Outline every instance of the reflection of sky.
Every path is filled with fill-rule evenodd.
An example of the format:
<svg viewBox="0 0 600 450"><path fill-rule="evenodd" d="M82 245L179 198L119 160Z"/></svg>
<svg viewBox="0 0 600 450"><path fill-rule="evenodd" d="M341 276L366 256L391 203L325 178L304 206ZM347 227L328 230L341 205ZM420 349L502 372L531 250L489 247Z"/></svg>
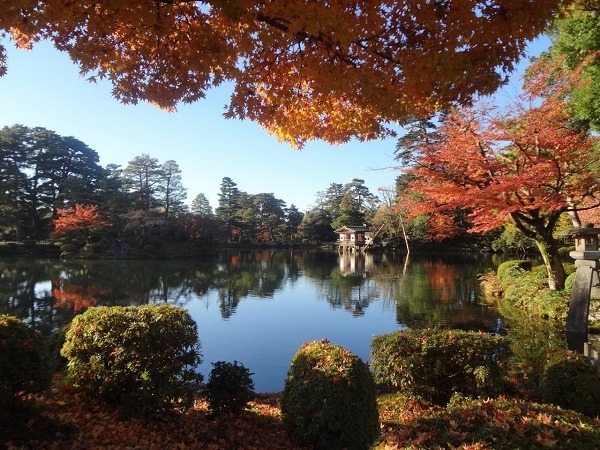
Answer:
<svg viewBox="0 0 600 450"><path fill-rule="evenodd" d="M38 298L43 298L43 297L51 295L52 288L52 284L51 281L44 281L40 282L36 282L34 289L35 297Z"/></svg>
<svg viewBox="0 0 600 450"><path fill-rule="evenodd" d="M229 361L238 360L253 372L256 391L278 391L282 389L292 356L304 342L327 338L333 343L349 349L365 361L369 360L370 346L373 335L399 330L394 312L379 302L372 302L360 317L355 317L343 308L333 308L325 301L316 300L314 282L303 278L291 286L287 286L285 291L268 300L249 297L240 302L235 313L226 321L221 316L216 292L212 291L206 296L186 305L197 322L204 361L200 371L207 377L212 367L210 363L222 360Z"/></svg>
<svg viewBox="0 0 600 450"><path fill-rule="evenodd" d="M87 304L86 300L98 298L98 304L121 305L167 302L187 308L198 323L199 337L205 362L199 370L208 378L212 362L237 360L253 371L257 391L281 391L292 356L304 342L326 338L368 361L372 337L408 326L427 326L444 323L451 327L492 330L496 328L497 312L477 304L475 275L488 269L487 263L432 257L415 258L404 268L404 260L378 255L357 256L311 253L305 257L300 253L293 265L283 260L281 252L263 254L272 264L253 255L246 255L234 264L172 261L119 261L118 266L105 262L69 262L69 270L60 267L61 262L50 266L41 261L32 273L29 262L7 272L15 275L14 279L6 279L6 290L19 291L18 302L0 302L0 312L18 315L35 328L46 332L67 322ZM61 302L52 301L52 285L49 279L60 280L65 291Z"/></svg>

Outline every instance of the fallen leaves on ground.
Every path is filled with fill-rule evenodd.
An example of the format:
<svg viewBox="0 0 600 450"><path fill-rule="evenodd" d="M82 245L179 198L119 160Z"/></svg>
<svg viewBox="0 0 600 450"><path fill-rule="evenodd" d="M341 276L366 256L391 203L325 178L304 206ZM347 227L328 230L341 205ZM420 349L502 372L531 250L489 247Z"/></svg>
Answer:
<svg viewBox="0 0 600 450"><path fill-rule="evenodd" d="M258 394L249 405L248 409L239 415L212 415L205 399L197 398L193 408L150 417L126 419L115 409L84 394L81 390L56 382L51 392L30 398L27 406L23 406L18 414L10 417L8 423L17 428L8 440L0 432L0 448L3 444L8 449L75 450L116 449L195 449L218 450L258 449L265 450L299 449L290 439L282 422L278 394ZM465 450L488 449L596 449L600 440L600 421L571 411L517 399L459 400L446 407L433 406L395 394L385 394L378 398L382 435L373 448L381 450L400 449L460 449Z"/></svg>
<svg viewBox="0 0 600 450"><path fill-rule="evenodd" d="M237 449L266 449L273 450L297 448L285 432L276 395L257 395L245 411L238 415L213 416L205 400L197 399L193 408L147 418L135 418L125 419L119 411L90 397L78 389L59 384L48 394L30 399L35 402L37 412L29 422L21 424L20 434L5 444L8 449L30 448L43 449L84 449L88 450L103 449L204 449L208 450Z"/></svg>

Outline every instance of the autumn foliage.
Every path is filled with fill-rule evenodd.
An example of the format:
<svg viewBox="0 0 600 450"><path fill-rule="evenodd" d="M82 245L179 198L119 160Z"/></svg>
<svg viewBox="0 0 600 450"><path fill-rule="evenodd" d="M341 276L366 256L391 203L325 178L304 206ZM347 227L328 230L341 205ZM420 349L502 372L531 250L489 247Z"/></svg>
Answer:
<svg viewBox="0 0 600 450"><path fill-rule="evenodd" d="M405 150L401 155L409 167L406 172L411 179L402 199L402 205L413 215L428 215L430 233L440 238L451 236L457 232L454 212L467 211L471 232L486 232L499 228L510 219L526 236L535 240L548 268L551 289L561 289L564 282L564 274L553 236L554 229L561 214L599 205L595 194L600 187L597 171L600 158L597 148L599 139L573 123L565 101L569 92L580 80L580 72L562 73L557 79L553 68L540 63L531 73L522 96L513 104L506 108L484 105L454 109L442 118L439 128L433 133L422 134L415 142L405 142Z"/></svg>
<svg viewBox="0 0 600 450"><path fill-rule="evenodd" d="M37 407L44 411L43 415L12 416L7 427L0 429L0 438L9 448L64 449L110 449L153 448L219 450L223 449L278 450L303 449L292 441L282 421L278 395L257 395L249 405L249 409L238 416L210 416L209 403L199 397L193 408L153 420L134 418L124 420L118 411L85 394L79 389L56 382L51 395L33 397ZM381 422L379 441L371 448L380 450L410 448L430 449L451 448L466 450L484 449L513 450L517 448L538 449L567 449L596 450L600 434L600 421L567 409L512 398L484 399L462 399L445 408L435 407L397 395L387 394L377 398Z"/></svg>
<svg viewBox="0 0 600 450"><path fill-rule="evenodd" d="M0 32L9 35L20 48L29 48L36 40L51 39L59 50L66 51L91 81L106 78L113 84L113 95L124 103L136 103L142 99L171 110L180 102L189 103L203 98L208 90L229 80L235 87L225 116L256 121L280 139L298 146L311 139L322 139L336 144L353 138L370 139L391 134L390 122L402 122L457 103L464 104L474 95L491 93L502 84L524 51L526 43L541 33L566 0L480 0L466 1L350 0L319 1L293 0L266 2L251 0L208 0L191 2L183 0L129 0L65 2L61 0L21 0L9 2L0 12ZM0 75L7 69L3 49L0 45Z"/></svg>
<svg viewBox="0 0 600 450"><path fill-rule="evenodd" d="M109 291L96 286L90 286L73 283L62 279L52 280L52 297L55 298L55 307L60 307L69 308L76 312L81 312L96 305L100 299L107 295Z"/></svg>
<svg viewBox="0 0 600 450"><path fill-rule="evenodd" d="M98 207L94 205L86 206L87 205L76 204L74 208L60 209L57 210L58 217L54 221L54 230L52 234L56 236L71 234L80 234L86 236L92 231L101 229L110 226L110 222L104 219L98 210Z"/></svg>

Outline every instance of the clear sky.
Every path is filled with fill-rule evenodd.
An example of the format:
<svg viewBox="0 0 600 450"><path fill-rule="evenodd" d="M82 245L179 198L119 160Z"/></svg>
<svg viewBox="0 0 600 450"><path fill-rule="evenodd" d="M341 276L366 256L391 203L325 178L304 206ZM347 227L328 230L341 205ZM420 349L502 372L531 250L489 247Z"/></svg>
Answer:
<svg viewBox="0 0 600 450"><path fill-rule="evenodd" d="M344 184L355 178L363 179L373 193L380 187L392 187L398 172L392 168L396 163L393 158L396 139L392 139L332 146L322 142L309 142L301 152L279 141L253 122L223 119L222 114L230 93L226 86L209 93L207 98L192 105L183 105L174 113L168 113L146 103L124 106L111 97L111 85L106 82L90 83L80 76L78 69L65 54L55 50L49 43L37 43L32 51L17 50L11 42L4 41L8 51L8 73L0 79L0 128L17 124L50 129L63 136L74 136L99 153L101 165L116 164L124 167L135 157L145 153L161 161L175 160L182 170L182 181L188 192L188 204L198 193L204 193L214 209L218 204L218 193L222 177L230 177L241 190L251 194L270 193L304 211L314 204L317 192L325 190L332 182ZM547 45L547 40L532 44L530 54L536 54ZM506 92L513 93L515 88L509 87Z"/></svg>

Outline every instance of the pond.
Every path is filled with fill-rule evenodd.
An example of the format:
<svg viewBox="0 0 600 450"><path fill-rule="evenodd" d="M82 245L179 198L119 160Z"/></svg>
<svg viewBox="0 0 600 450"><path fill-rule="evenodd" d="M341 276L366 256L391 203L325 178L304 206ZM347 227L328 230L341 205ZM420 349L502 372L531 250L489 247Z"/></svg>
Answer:
<svg viewBox="0 0 600 450"><path fill-rule="evenodd" d="M420 327L441 324L455 328L490 331L498 331L502 326L501 316L495 309L481 305L477 276L495 266L492 256L477 254L412 256L407 264L404 257L382 254L338 254L334 252L299 250L264 250L248 252L225 252L193 260L143 261L98 261L22 259L0 259L0 313L15 315L45 335L67 323L78 313L93 305L135 305L164 302L186 308L197 322L204 361L199 370L207 377L213 362L238 360L253 372L256 390L262 392L281 391L292 356L303 342L325 338L350 350L368 362L372 336L409 327Z"/></svg>

